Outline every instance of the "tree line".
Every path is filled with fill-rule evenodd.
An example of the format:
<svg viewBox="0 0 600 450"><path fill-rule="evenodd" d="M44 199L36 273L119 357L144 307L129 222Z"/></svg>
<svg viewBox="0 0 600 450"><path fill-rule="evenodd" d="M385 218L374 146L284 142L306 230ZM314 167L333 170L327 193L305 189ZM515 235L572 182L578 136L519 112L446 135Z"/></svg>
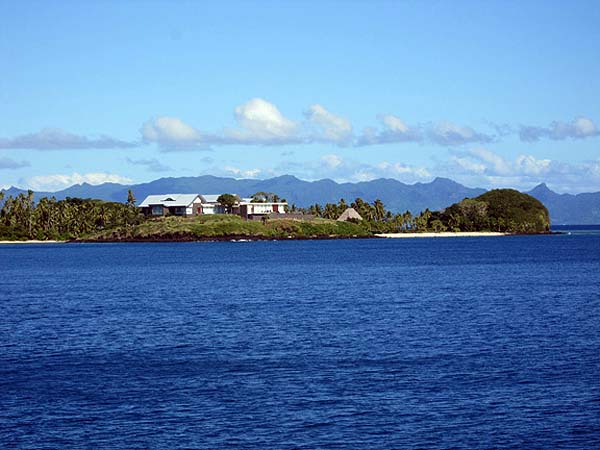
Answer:
<svg viewBox="0 0 600 450"><path fill-rule="evenodd" d="M59 201L52 197L43 197L34 203L34 192L30 190L26 193L21 193L16 196L5 197L4 192L0 192L0 199L3 203L0 213L0 237L6 239L33 239L46 240L51 239L62 240L76 238L85 234L109 228L124 226L132 226L141 222L143 218L135 205L135 200L133 193L129 190L127 203L109 202L93 199L67 198Z"/></svg>
<svg viewBox="0 0 600 450"><path fill-rule="evenodd" d="M415 216L408 210L403 213L393 213L386 209L382 201L378 199L371 203L365 201L360 198L349 204L343 198L337 203L328 203L323 206L315 204L307 208L297 208L294 204L290 210L328 219L336 219L349 207L353 208L364 218L359 223L370 231L379 233L388 232L439 232L492 231L518 233L537 233L550 231L549 215L545 206L535 198L512 189L494 189L475 198L467 198L439 211L424 210Z"/></svg>
<svg viewBox="0 0 600 450"><path fill-rule="evenodd" d="M361 198L357 198L352 202L348 203L345 199L341 198L338 203L328 203L321 205L317 203L312 205L307 208L302 208L292 205L289 211L308 214L321 218L336 220L346 209L350 207L357 211L363 220L357 222L366 228L373 232L394 232L417 231L428 231L432 226L429 222L432 212L427 209L419 214L414 215L408 210L402 213L395 213L386 209L384 204L379 198L370 203Z"/></svg>

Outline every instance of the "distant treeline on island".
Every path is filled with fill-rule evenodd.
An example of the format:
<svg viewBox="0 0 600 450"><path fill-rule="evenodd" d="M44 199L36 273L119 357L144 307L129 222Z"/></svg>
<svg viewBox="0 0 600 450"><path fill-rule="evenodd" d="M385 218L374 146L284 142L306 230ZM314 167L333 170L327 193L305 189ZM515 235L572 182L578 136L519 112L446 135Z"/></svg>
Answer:
<svg viewBox="0 0 600 450"><path fill-rule="evenodd" d="M379 200L370 203L358 198L349 203L342 199L337 203L315 204L307 208L290 207L287 212L295 214L253 223L230 215L200 216L188 218L176 217L146 218L136 206L136 200L131 189L123 203L91 199L69 198L60 201L45 197L34 203L33 191L5 198L0 191L2 206L0 213L0 240L23 240L27 239L54 240L82 239L87 240L200 240L206 238L248 237L255 238L298 238L369 237L376 233L465 231L494 231L510 233L542 233L550 231L549 213L541 202L529 195L510 189L493 190L474 198L468 198L439 211L425 210L415 216L409 211L394 214ZM348 208L353 208L361 218L349 217L344 223L337 220Z"/></svg>

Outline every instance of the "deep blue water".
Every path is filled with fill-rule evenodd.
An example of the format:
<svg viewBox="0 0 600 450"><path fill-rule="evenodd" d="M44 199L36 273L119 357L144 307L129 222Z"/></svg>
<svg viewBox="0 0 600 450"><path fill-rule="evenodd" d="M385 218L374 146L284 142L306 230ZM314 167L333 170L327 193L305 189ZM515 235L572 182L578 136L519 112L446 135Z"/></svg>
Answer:
<svg viewBox="0 0 600 450"><path fill-rule="evenodd" d="M13 245L0 247L0 448L352 448L600 448L600 234L575 235L486 238L224 243Z"/></svg>

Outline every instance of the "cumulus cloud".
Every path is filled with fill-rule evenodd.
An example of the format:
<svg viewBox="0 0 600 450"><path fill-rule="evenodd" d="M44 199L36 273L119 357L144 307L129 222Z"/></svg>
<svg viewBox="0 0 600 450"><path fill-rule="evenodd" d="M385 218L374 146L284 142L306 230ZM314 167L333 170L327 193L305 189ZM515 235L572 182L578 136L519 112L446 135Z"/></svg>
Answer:
<svg viewBox="0 0 600 450"><path fill-rule="evenodd" d="M493 141L494 137L490 135L478 132L467 126L462 126L446 121L429 127L427 133L429 137L434 143L445 146L449 146L479 143L488 143Z"/></svg>
<svg viewBox="0 0 600 450"><path fill-rule="evenodd" d="M363 134L359 136L356 141L356 146L362 146L391 143L412 142L421 142L423 139L421 127L409 127L406 123L396 116L389 114L379 116L379 120L382 125L381 131L373 127L368 127L363 130Z"/></svg>
<svg viewBox="0 0 600 450"><path fill-rule="evenodd" d="M439 145L448 146L462 145L472 143L487 143L496 140L494 136L479 132L469 127L457 125L447 121L433 124L410 126L397 116L387 114L387 115L378 116L382 126L380 130L371 126L364 129L362 135L358 136L356 140L356 146L364 146L381 144L415 142L422 143L426 141Z"/></svg>
<svg viewBox="0 0 600 450"><path fill-rule="evenodd" d="M545 182L561 192L574 192L597 191L600 184L600 161L590 161L574 164L522 154L511 160L503 157L489 150L480 148L463 151L454 151L449 162L438 167L437 171L467 184L488 187L506 186L521 189L529 189L540 183Z"/></svg>
<svg viewBox="0 0 600 450"><path fill-rule="evenodd" d="M257 178L263 171L259 169L243 169L232 166L224 166L223 169L224 174L231 175L236 178Z"/></svg>
<svg viewBox="0 0 600 450"><path fill-rule="evenodd" d="M574 139L583 139L591 137L598 136L600 133L596 125L591 119L584 117L579 117L570 122L554 121L547 127L526 126L522 125L519 130L519 136L522 142L534 142L544 138L555 140L564 140L569 138Z"/></svg>
<svg viewBox="0 0 600 450"><path fill-rule="evenodd" d="M197 130L180 119L175 117L159 116L144 123L140 131L143 141L147 143L156 143L165 151L176 151L180 150L205 149L212 139L208 136L204 136Z"/></svg>
<svg viewBox="0 0 600 450"><path fill-rule="evenodd" d="M22 135L12 138L0 138L0 149L19 149L42 150L66 150L89 149L123 149L137 147L137 143L123 141L104 135L94 138L73 134L60 129L50 128L46 128L36 133Z"/></svg>
<svg viewBox="0 0 600 450"><path fill-rule="evenodd" d="M476 148L454 153L450 160L464 171L493 176L507 177L516 176L536 176L545 174L551 169L552 161L545 159L538 159L531 155L519 155L514 161L510 161L498 154L484 148Z"/></svg>
<svg viewBox="0 0 600 450"><path fill-rule="evenodd" d="M476 131L472 128L455 124L447 121L436 124L422 124L411 126L395 115L385 114L378 116L380 127L366 127L360 135L355 134L350 120L329 110L321 104L313 104L304 111L304 120L296 121L285 116L272 102L259 98L254 98L234 109L235 126L215 133L204 133L178 118L162 116L148 121L141 127L142 140L147 143L156 143L164 151L208 149L212 145L276 145L326 143L342 146L351 146L358 147L383 144L415 142L451 146L478 143L489 143L506 134L506 126L496 127L498 134L492 135Z"/></svg>
<svg viewBox="0 0 600 450"><path fill-rule="evenodd" d="M155 158L149 159L133 159L127 158L127 161L129 164L141 166L145 167L148 171L153 172L166 172L172 170L169 166L163 164Z"/></svg>
<svg viewBox="0 0 600 450"><path fill-rule="evenodd" d="M299 125L295 122L285 117L274 104L259 98L255 98L235 108L235 118L238 125L238 129L226 129L224 133L226 138L232 143L251 144L279 144L297 142L301 140L298 135Z"/></svg>
<svg viewBox="0 0 600 450"><path fill-rule="evenodd" d="M329 111L323 106L318 104L314 104L309 107L305 114L309 127L315 128L311 132L311 140L335 143L343 145L349 144L353 139L353 133L352 126L349 120L333 113Z"/></svg>
<svg viewBox="0 0 600 450"><path fill-rule="evenodd" d="M10 158L7 158L3 157L5 158L0 158L0 170L5 169L12 169L10 170L18 169L31 166L29 165L31 164L27 161L17 161Z"/></svg>
<svg viewBox="0 0 600 450"><path fill-rule="evenodd" d="M29 178L25 181L29 188L35 191L56 191L61 190L76 184L89 183L87 184L97 185L105 183L131 184L133 180L129 178L114 174L102 173L90 173L84 174L74 173L69 175L58 174L35 176Z"/></svg>

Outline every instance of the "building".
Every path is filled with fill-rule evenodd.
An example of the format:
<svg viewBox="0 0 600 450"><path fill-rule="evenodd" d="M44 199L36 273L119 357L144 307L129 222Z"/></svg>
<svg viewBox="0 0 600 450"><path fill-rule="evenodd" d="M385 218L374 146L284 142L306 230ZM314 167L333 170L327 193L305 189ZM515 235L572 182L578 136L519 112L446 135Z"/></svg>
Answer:
<svg viewBox="0 0 600 450"><path fill-rule="evenodd" d="M150 195L138 206L146 216L163 216L168 215L185 216L189 216L200 213L202 202L201 196L197 194L165 194L161 195Z"/></svg>
<svg viewBox="0 0 600 450"><path fill-rule="evenodd" d="M210 214L222 214L226 213L225 207L218 202L219 194L164 194L160 195L149 195L139 206L146 216L162 216L169 215L188 216ZM284 214L287 206L287 202L253 202L251 198L240 198L238 195L238 201L233 207L231 213L251 220L269 216Z"/></svg>
<svg viewBox="0 0 600 450"><path fill-rule="evenodd" d="M285 214L285 210L287 206L287 202L252 202L252 198L245 198L240 200L239 207L234 207L234 213L235 213L249 220L260 219L264 217L275 216Z"/></svg>
<svg viewBox="0 0 600 450"><path fill-rule="evenodd" d="M362 221L363 219L357 211L353 208L349 207L343 212L337 220L338 221L344 221L355 220Z"/></svg>

